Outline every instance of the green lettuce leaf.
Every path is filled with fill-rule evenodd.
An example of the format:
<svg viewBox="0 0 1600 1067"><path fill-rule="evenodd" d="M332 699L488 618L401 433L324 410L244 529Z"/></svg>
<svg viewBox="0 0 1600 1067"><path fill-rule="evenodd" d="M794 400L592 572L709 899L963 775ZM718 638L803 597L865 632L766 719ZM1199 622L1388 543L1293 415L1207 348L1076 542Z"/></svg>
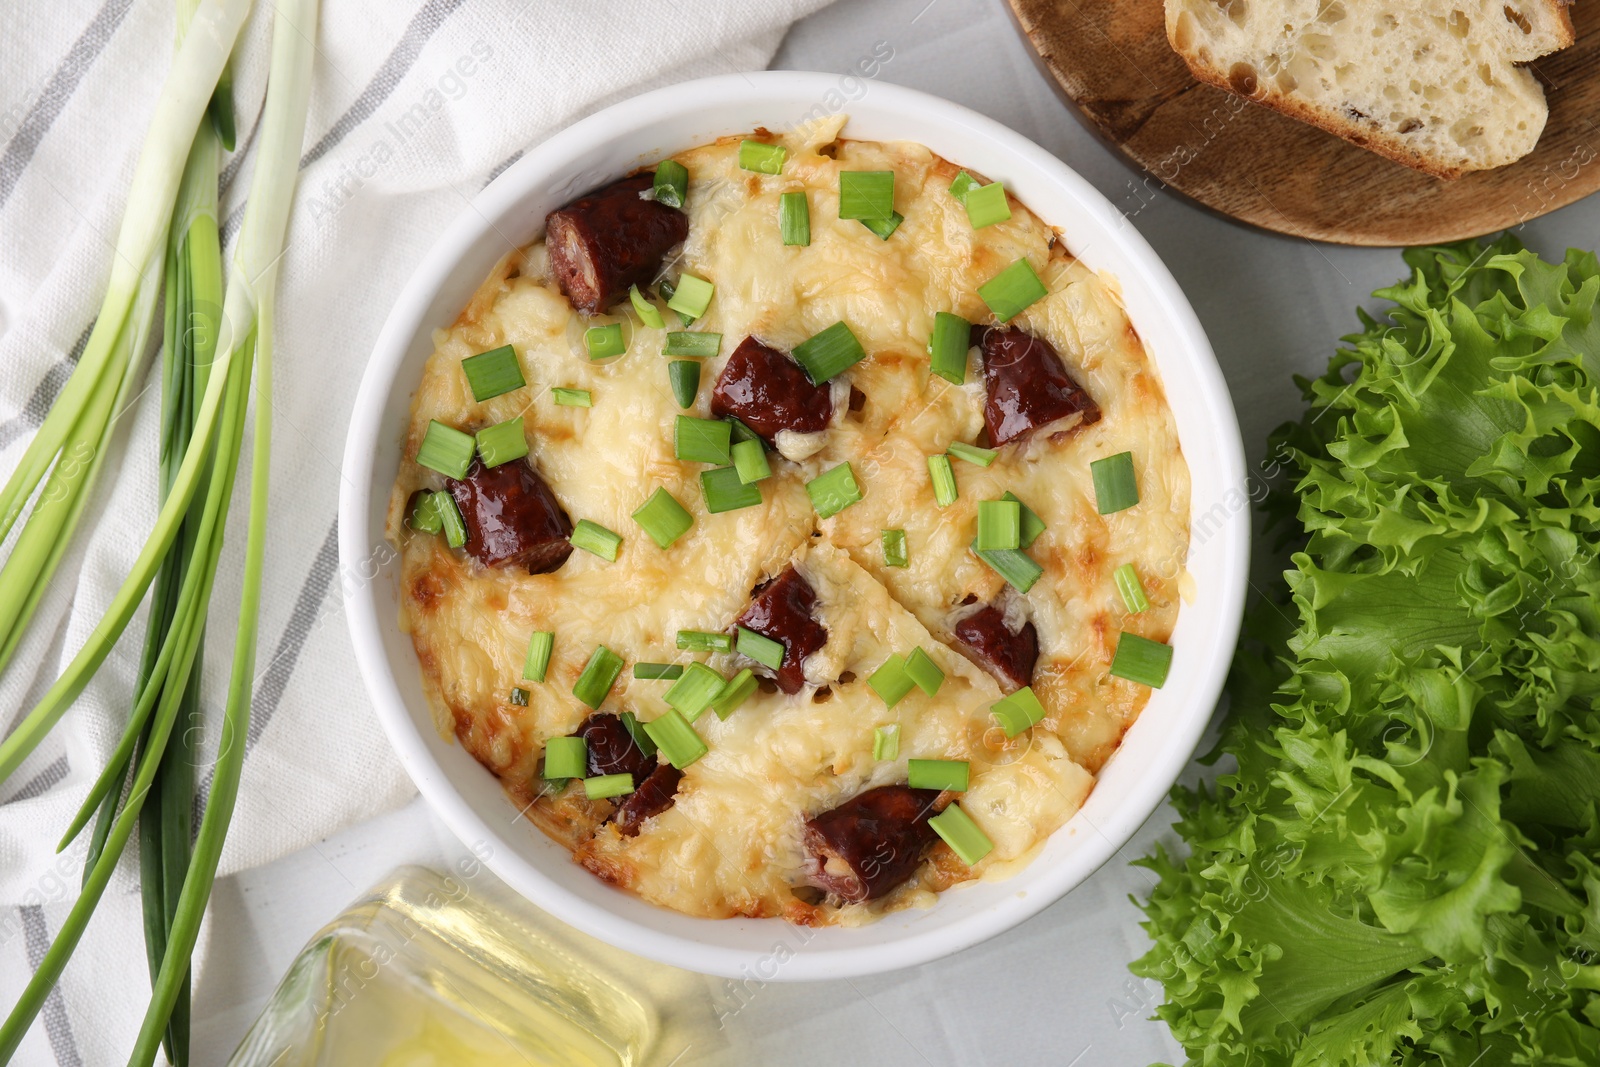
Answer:
<svg viewBox="0 0 1600 1067"><path fill-rule="evenodd" d="M1311 1067L1431 1064L1600 1064L1600 503L1600 316L1600 262L1589 252L1547 263L1511 239L1406 251L1411 277L1374 295L1389 303L1380 317L1365 313L1323 376L1303 381L1307 415L1274 435L1273 452L1293 475L1267 497L1263 510L1291 554L1283 590L1252 612L1230 682L1231 714L1214 759L1222 769L1211 786L1174 790L1183 853L1161 849L1143 861L1159 880L1143 907L1153 947L1132 969L1163 984L1167 1000L1158 1010L1194 1064Z"/></svg>

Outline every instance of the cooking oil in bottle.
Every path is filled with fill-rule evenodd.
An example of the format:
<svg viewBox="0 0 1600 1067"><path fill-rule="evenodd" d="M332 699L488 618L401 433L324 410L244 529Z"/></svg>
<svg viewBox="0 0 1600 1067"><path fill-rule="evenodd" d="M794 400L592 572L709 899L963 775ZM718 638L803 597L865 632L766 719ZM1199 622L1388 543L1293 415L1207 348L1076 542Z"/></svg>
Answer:
<svg viewBox="0 0 1600 1067"><path fill-rule="evenodd" d="M413 867L399 870L318 933L297 958L266 1009L229 1062L232 1067L642 1067L659 1031L657 1016L625 980L588 954L572 951L576 943L529 909L495 907L493 876L481 869L468 879Z"/></svg>

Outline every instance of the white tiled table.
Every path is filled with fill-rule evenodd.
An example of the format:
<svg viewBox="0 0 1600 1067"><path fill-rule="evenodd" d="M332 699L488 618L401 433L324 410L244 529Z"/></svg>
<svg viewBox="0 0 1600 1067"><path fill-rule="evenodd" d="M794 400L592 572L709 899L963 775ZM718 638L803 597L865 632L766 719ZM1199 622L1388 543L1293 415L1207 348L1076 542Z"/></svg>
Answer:
<svg viewBox="0 0 1600 1067"><path fill-rule="evenodd" d="M893 51L879 78L940 94L994 117L1051 149L1126 212L1180 281L1208 331L1234 395L1249 457L1259 460L1268 430L1296 412L1299 399L1290 375L1320 371L1339 336L1356 328L1354 308L1405 269L1396 251L1337 248L1263 233L1224 220L1168 193L1149 198L1142 175L1094 139L1060 100L1010 21L1002 0L846 0L793 28L774 66L848 73L865 56ZM1079 1067L1144 1064L1180 1055L1162 1027L1146 1020L1160 990L1129 977L1125 965L1146 948L1138 912L1126 899L1150 885L1149 873L1129 866L1171 823L1164 808L1120 855L1071 895L1007 935L949 959L917 969L851 982L759 986L714 1040L680 1061L775 1065L817 1062L952 1065L1031 1063ZM350 900L399 863L445 864L465 852L419 800L396 813L353 828L273 864L218 883L211 950L196 997L196 1063L221 1063L231 1051L304 941ZM1600 197L1524 226L1522 240L1549 256L1568 246L1600 247ZM706 995L729 1007L737 1001L708 979Z"/></svg>

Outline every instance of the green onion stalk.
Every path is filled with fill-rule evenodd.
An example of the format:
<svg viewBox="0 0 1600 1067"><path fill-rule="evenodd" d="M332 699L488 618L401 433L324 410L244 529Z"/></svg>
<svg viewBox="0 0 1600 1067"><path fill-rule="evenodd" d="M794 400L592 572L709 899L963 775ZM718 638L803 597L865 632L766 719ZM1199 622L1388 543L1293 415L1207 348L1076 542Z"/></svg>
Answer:
<svg viewBox="0 0 1600 1067"><path fill-rule="evenodd" d="M249 0L203 0L175 57L135 171L105 300L80 361L0 495L0 538L6 535L50 467L55 465L0 580L0 628L21 630L23 612L31 613L49 574L30 574L16 567L17 554L36 523L55 523L52 488L71 457L62 454L80 421L99 412L89 401L105 394L108 378L122 379L134 348L125 333L136 336L140 325L131 318L140 290L159 286L170 214L197 127L249 7ZM132 617L175 538L193 496L221 419L228 367L240 345L219 345L219 355L195 420L194 432L148 540L100 623L58 681L0 745L0 782L10 776L82 691ZM59 555L37 560L41 567L59 562ZM15 639L8 634L5 647L14 648Z"/></svg>
<svg viewBox="0 0 1600 1067"><path fill-rule="evenodd" d="M260 595L265 546L271 437L273 324L278 263L281 258L308 107L318 0L277 0L269 89L261 125L260 152L232 275L243 300L255 296L256 397L249 518L243 587L219 752L211 790L169 934L166 953L130 1064L141 1066L152 1063L167 1019L187 980L189 961L210 893L238 793L252 703Z"/></svg>
<svg viewBox="0 0 1600 1067"><path fill-rule="evenodd" d="M215 215L219 140L209 121L201 123L185 174L169 246L163 374L163 428L161 458L161 494L164 499L192 434L197 381L202 381L214 352L216 316L220 314L222 270ZM159 970L179 888L188 865L195 780L194 766L204 634L201 628L195 638L196 650L186 675L170 669L160 688L180 690L175 731L157 767L152 794L141 813L139 828L140 880L148 961L152 981ZM203 515L193 502L176 542L158 570L141 664L140 687L147 686L162 645L184 621L176 617L176 599L188 570L209 561L200 537ZM189 998L184 994L175 1007L166 1042L168 1058L177 1067L187 1064ZM103 840L114 818L115 804L101 803L96 838ZM209 606L200 603L193 610L202 622ZM195 213L187 226L180 225L189 209ZM109 799L120 799L120 789L106 793ZM99 858L92 844L89 862ZM148 746L148 722L142 742Z"/></svg>
<svg viewBox="0 0 1600 1067"><path fill-rule="evenodd" d="M272 60L248 205L220 310L221 276L216 221L216 163L232 131L216 114L227 57L250 3L246 0L179 0L181 41L140 161L107 301L78 368L0 500L0 525L10 526L39 480L38 459L73 442L75 421L97 417L109 394L113 412L142 345L132 316L149 301L165 259L167 306L163 367L162 504L154 529L100 625L45 697L0 746L0 782L17 768L75 699L120 636L153 580L156 584L141 670L126 731L62 841L63 847L100 812L81 893L13 1011L0 1027L0 1064L9 1062L78 942L135 828L139 828L152 998L130 1064L151 1064L164 1041L174 1064L187 1061L189 964L239 787L251 703L264 546L270 444L272 324L277 267L283 247L307 111L317 0L280 0L275 9ZM213 786L191 854L189 821L194 789L193 721L197 719L200 649L243 441L253 371L256 387L250 503L243 587ZM167 251L127 289L125 263L150 261L150 241L160 239ZM36 505L18 541L19 548L37 522L70 534L68 526ZM35 594L0 575L0 609ZM95 340L119 317L123 324L107 343ZM158 227L148 220L170 208Z"/></svg>
<svg viewBox="0 0 1600 1067"><path fill-rule="evenodd" d="M166 499L188 446L216 350L224 294L222 261L217 220L218 174L222 150L231 150L234 138L230 62L224 69L208 108L208 120L200 122L180 185L168 246L162 383L161 498ZM152 799L142 810L139 823L139 853L147 963L153 984L158 978L190 858L195 790L196 745L202 720L199 704L207 597L193 608L196 629L194 658L186 673L171 670L156 688L179 691L175 731L157 766ZM200 535L204 516L193 501L176 541L157 574L140 674L140 688L149 687L162 646L185 621L175 611L185 575L195 566L216 566L217 555L207 552ZM191 997L187 973L168 1020L164 1044L169 1061L177 1067L189 1063ZM122 789L108 790L102 802L85 869L97 860L113 824ZM178 0L177 41L180 46L199 0ZM118 768L118 786L132 770L131 760ZM147 747L149 723L139 739Z"/></svg>
<svg viewBox="0 0 1600 1067"><path fill-rule="evenodd" d="M204 120L199 125L180 186L168 242L162 377L162 432L160 454L160 494L164 501L193 435L193 425L215 353L223 295L222 262L217 219L219 161L233 123L221 119L223 107L231 116L231 102L220 83ZM175 731L158 763L152 791L139 820L139 859L147 962L153 983L159 973L190 857L197 739L201 722L200 688L207 601L194 606L196 651L186 674L170 670L157 688L179 690ZM163 645L184 622L175 611L185 575L196 566L216 565L200 536L204 517L192 501L176 542L163 561L156 579L140 670L140 689L148 687ZM168 1060L176 1067L189 1063L191 996L187 979L171 1011L164 1042ZM116 787L102 801L85 869L97 861L112 827L122 791ZM177 32L180 45L199 0L178 0ZM132 769L131 761L118 766L118 787ZM148 747L148 722L140 742Z"/></svg>
<svg viewBox="0 0 1600 1067"><path fill-rule="evenodd" d="M164 252L173 204L198 121L250 6L249 0L210 0L196 14L187 46L179 49L163 90L135 171L102 306L79 362L0 495L0 539L6 538L33 498L33 506L0 576L0 669L9 661L67 549L107 453L116 418L142 373L142 358L161 286ZM0 753L0 779L9 774L38 739L13 735Z"/></svg>

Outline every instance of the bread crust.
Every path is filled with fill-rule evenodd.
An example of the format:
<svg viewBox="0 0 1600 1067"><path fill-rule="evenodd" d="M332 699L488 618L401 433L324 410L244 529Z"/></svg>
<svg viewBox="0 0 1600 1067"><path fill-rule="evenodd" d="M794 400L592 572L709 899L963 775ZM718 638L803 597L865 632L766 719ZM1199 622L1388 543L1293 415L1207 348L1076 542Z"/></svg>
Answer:
<svg viewBox="0 0 1600 1067"><path fill-rule="evenodd" d="M1576 42L1575 26L1572 21L1569 9L1573 0L1543 0L1542 5L1561 24L1562 43L1554 52L1569 47Z"/></svg>
<svg viewBox="0 0 1600 1067"><path fill-rule="evenodd" d="M1337 117L1258 83L1255 93L1241 93L1223 72L1200 61L1180 48L1174 37L1175 23L1170 16L1165 20L1169 44L1183 60L1195 79L1313 126L1390 160L1442 180L1454 180L1479 169L1499 169L1454 167L1443 164L1433 157L1417 151L1393 134L1362 124L1356 120ZM1577 37L1569 12L1570 0L1539 0L1539 4L1558 24L1561 42L1550 54L1572 45Z"/></svg>
<svg viewBox="0 0 1600 1067"><path fill-rule="evenodd" d="M1341 120L1273 91L1259 89L1255 94L1240 93L1227 78L1185 55L1184 59L1194 77L1198 80L1316 127L1395 162L1444 180L1454 180L1467 173L1466 169L1446 167L1398 142L1391 136L1381 131L1369 130L1350 120Z"/></svg>

